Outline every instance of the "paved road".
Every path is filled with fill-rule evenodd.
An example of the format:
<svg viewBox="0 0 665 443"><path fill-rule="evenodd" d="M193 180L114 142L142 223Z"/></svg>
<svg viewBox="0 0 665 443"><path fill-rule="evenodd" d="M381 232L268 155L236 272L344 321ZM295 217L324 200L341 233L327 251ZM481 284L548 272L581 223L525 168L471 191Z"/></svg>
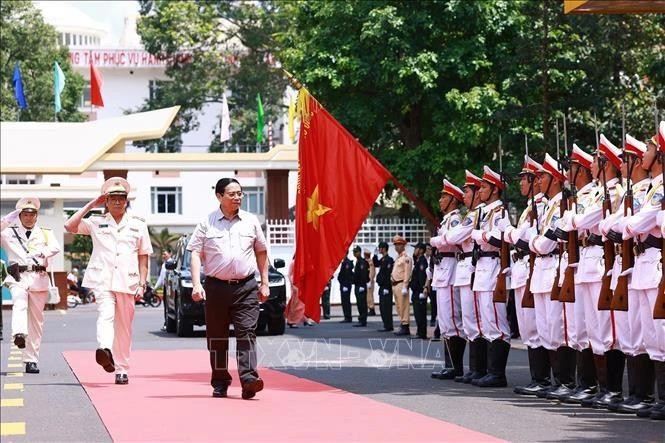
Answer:
<svg viewBox="0 0 665 443"><path fill-rule="evenodd" d="M340 316L316 326L288 330L283 337L259 337L260 364L333 386L468 428L513 441L665 441L665 424L658 422L574 407L536 399L518 397L512 393L512 388L483 390L471 386L430 379L429 372L440 364L441 343L417 340L401 340L375 331L379 326L378 317L371 317L368 328L354 328L337 322ZM8 339L1 345L2 399L23 398L24 407L2 407L2 423L26 422L25 436L2 437L2 441L62 441L103 442L110 441L109 435L91 403L62 356L63 350L88 349L94 366L96 310L93 305L84 305L65 312L47 311L45 338L42 348L41 374L12 377L7 374L22 369L7 367L20 362L11 359ZM195 337L180 338L160 332L162 309L137 307L134 335L134 349L205 349L203 328L196 328ZM509 384L526 383L528 376L526 353L514 347L509 358ZM325 431L325 426L344 426L339 422L322 425L323 417L315 417L312 435ZM159 420L158 411L146 411L146 416L136 417L137 427L142 420ZM23 391L4 390L6 384L23 383ZM9 336L10 313L6 309L3 313ZM432 436L433 439L445 441L445 436Z"/></svg>

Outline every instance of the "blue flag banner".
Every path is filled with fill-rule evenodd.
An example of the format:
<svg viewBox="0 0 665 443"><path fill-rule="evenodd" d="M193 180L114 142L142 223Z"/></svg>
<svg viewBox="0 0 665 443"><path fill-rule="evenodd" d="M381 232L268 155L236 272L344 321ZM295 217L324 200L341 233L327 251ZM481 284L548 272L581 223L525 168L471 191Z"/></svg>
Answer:
<svg viewBox="0 0 665 443"><path fill-rule="evenodd" d="M24 93L23 83L20 69L18 61L15 64L13 76L13 83L15 94L15 98L19 109L23 110L28 108L28 106Z"/></svg>

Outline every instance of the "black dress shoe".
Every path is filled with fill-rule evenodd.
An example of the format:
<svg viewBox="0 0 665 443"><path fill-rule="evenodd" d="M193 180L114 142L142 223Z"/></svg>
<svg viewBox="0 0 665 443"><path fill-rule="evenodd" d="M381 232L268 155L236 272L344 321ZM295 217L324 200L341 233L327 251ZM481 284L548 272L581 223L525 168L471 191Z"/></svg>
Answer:
<svg viewBox="0 0 665 443"><path fill-rule="evenodd" d="M475 372L473 372L471 376L468 380L463 382L469 384L477 385L478 381L484 378L488 375L487 373Z"/></svg>
<svg viewBox="0 0 665 443"><path fill-rule="evenodd" d="M620 402L616 402L612 403L607 406L607 409L613 412L618 412L620 406L625 405L631 405L639 402L639 399L634 395L630 395L630 396L626 398L622 401Z"/></svg>
<svg viewBox="0 0 665 443"><path fill-rule="evenodd" d="M637 398L637 401L629 405L624 404L620 404L618 408L617 412L621 413L630 414L635 414L641 410L651 410L655 402L653 398L641 399Z"/></svg>
<svg viewBox="0 0 665 443"><path fill-rule="evenodd" d="M115 371L115 367L111 351L106 348L97 348L95 355L96 361L99 365L103 367L105 371L110 373Z"/></svg>
<svg viewBox="0 0 665 443"><path fill-rule="evenodd" d="M24 349L25 347L25 338L26 338L25 334L20 333L14 335L14 344L20 349Z"/></svg>
<svg viewBox="0 0 665 443"><path fill-rule="evenodd" d="M454 380L457 376L461 376L463 375L459 373L454 370L454 368L446 368L438 373L437 378L441 380Z"/></svg>
<svg viewBox="0 0 665 443"><path fill-rule="evenodd" d="M570 395L574 393L574 388L565 385L561 385L555 390L547 394L546 398L550 400L561 400L561 399Z"/></svg>
<svg viewBox="0 0 665 443"><path fill-rule="evenodd" d="M212 395L212 397L221 398L225 398L227 397L228 385L221 385L223 386L218 386L214 387Z"/></svg>
<svg viewBox="0 0 665 443"><path fill-rule="evenodd" d="M328 320L328 319L332 318L328 315L324 315L323 318L324 319Z"/></svg>
<svg viewBox="0 0 665 443"><path fill-rule="evenodd" d="M368 312L368 316L375 316L377 315L374 309L370 309Z"/></svg>
<svg viewBox="0 0 665 443"><path fill-rule="evenodd" d="M346 319L339 321L339 323L350 323L353 321L350 319Z"/></svg>
<svg viewBox="0 0 665 443"><path fill-rule="evenodd" d="M368 325L365 323L356 323L358 324L354 324L353 327L365 327Z"/></svg>
<svg viewBox="0 0 665 443"><path fill-rule="evenodd" d="M654 420L665 420L665 403L663 403L661 407L655 407L651 408L650 415L649 417Z"/></svg>
<svg viewBox="0 0 665 443"><path fill-rule="evenodd" d="M479 380L477 384L478 387L507 387L507 380L505 376L501 376L493 374L489 374L486 376Z"/></svg>
<svg viewBox="0 0 665 443"><path fill-rule="evenodd" d="M128 375L126 374L116 374L115 377L115 384L121 385L125 385L128 384Z"/></svg>
<svg viewBox="0 0 665 443"><path fill-rule="evenodd" d="M26 362L25 365L25 372L28 373L36 374L40 373L40 371L38 367L36 362Z"/></svg>
<svg viewBox="0 0 665 443"><path fill-rule="evenodd" d="M582 400L581 403L582 407L592 407L594 402L601 399L607 394L607 390L599 390L593 397Z"/></svg>
<svg viewBox="0 0 665 443"><path fill-rule="evenodd" d="M474 373L473 371L468 371L468 372L461 376L455 377L454 381L460 383L470 383L471 380Z"/></svg>
<svg viewBox="0 0 665 443"><path fill-rule="evenodd" d="M549 385L541 384L537 382L532 382L526 386L519 386L514 388L514 392L517 394L522 395L534 396L542 390L549 388Z"/></svg>
<svg viewBox="0 0 665 443"><path fill-rule="evenodd" d="M537 392L536 395L539 399L540 398L546 399L548 395L556 390L561 386L559 385L555 386L550 386L544 389Z"/></svg>
<svg viewBox="0 0 665 443"><path fill-rule="evenodd" d="M262 391L265 384L261 378L257 378L253 380L245 383L244 383L242 387L242 398L247 400L255 397L256 393Z"/></svg>
<svg viewBox="0 0 665 443"><path fill-rule="evenodd" d="M621 392L608 392L602 398L598 399L593 402L592 407L596 409L607 409L611 403L622 402L624 398Z"/></svg>
<svg viewBox="0 0 665 443"><path fill-rule="evenodd" d="M572 404L581 404L583 401L592 399L596 395L598 391L596 386L584 388L578 386L571 395L560 399L563 403Z"/></svg>
<svg viewBox="0 0 665 443"><path fill-rule="evenodd" d="M659 400L659 401L652 404L650 408L646 409L643 409L636 412L636 415L641 418L650 418L651 412L656 411L660 409L665 408L665 400Z"/></svg>
<svg viewBox="0 0 665 443"><path fill-rule="evenodd" d="M378 329L377 332L391 332L395 330L392 328L381 328L383 329Z"/></svg>
<svg viewBox="0 0 665 443"><path fill-rule="evenodd" d="M410 331L408 328L402 327L399 331L395 332L394 331L394 335L399 336L411 336Z"/></svg>
<svg viewBox="0 0 665 443"><path fill-rule="evenodd" d="M491 377L491 375L487 373L479 377L474 376L471 381L470 383L473 385L479 385L480 382L487 379L488 381Z"/></svg>

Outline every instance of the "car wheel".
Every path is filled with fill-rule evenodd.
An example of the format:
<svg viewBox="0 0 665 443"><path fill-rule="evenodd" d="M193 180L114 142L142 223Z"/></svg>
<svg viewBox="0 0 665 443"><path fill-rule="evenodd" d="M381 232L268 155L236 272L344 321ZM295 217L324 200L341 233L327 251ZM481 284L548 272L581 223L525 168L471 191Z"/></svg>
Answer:
<svg viewBox="0 0 665 443"><path fill-rule="evenodd" d="M286 323L284 317L279 317L275 318L270 318L268 325L268 333L271 335L283 335L285 331L285 327Z"/></svg>
<svg viewBox="0 0 665 443"><path fill-rule="evenodd" d="M150 305L155 308L160 306L162 302L162 299L156 295L152 295L149 302Z"/></svg>
<svg viewBox="0 0 665 443"><path fill-rule="evenodd" d="M184 337L191 336L193 332L193 324L184 319L184 316L182 312L182 308L179 297L176 302L176 332L178 337Z"/></svg>

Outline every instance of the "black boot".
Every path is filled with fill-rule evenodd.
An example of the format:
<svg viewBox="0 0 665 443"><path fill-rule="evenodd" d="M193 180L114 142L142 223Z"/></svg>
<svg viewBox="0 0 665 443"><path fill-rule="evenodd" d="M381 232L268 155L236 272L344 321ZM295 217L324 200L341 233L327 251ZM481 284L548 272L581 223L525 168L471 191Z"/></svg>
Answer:
<svg viewBox="0 0 665 443"><path fill-rule="evenodd" d="M574 349L566 346L562 346L557 349L557 360L559 367L558 374L560 385L556 390L547 395L547 399L560 400L574 394L575 384L576 354Z"/></svg>
<svg viewBox="0 0 665 443"><path fill-rule="evenodd" d="M444 380L456 379L458 377L464 377L463 366L463 356L467 341L460 337L455 336L445 340L444 349L446 365L446 369L440 372L436 378Z"/></svg>
<svg viewBox="0 0 665 443"><path fill-rule="evenodd" d="M623 377L625 365L625 354L618 350L610 350L605 353L606 358L607 384L607 394L594 402L592 406L599 409L603 408L607 409L611 403L621 402L624 400L622 391Z"/></svg>
<svg viewBox="0 0 665 443"><path fill-rule="evenodd" d="M442 348L444 356L444 366L442 370L433 372L431 374L431 378L440 379L454 379L454 376L450 377L449 375L453 373L453 369L452 362L450 356L451 351L450 350L449 340L444 338Z"/></svg>
<svg viewBox="0 0 665 443"><path fill-rule="evenodd" d="M411 335L409 325L401 325L399 330L398 331L394 333L394 335L399 336L409 336Z"/></svg>
<svg viewBox="0 0 665 443"><path fill-rule="evenodd" d="M580 404L583 400L587 400L594 397L597 393L598 389L595 374L594 358L591 349L587 348L582 351L577 351L576 354L577 378L577 387L574 393L567 397L562 398L561 401L565 403L576 404Z"/></svg>
<svg viewBox="0 0 665 443"><path fill-rule="evenodd" d="M548 358L549 362L552 372L553 378L550 387L542 390L537 393L537 397L545 399L553 392L559 388L561 384L559 370L559 366L558 355L556 350L547 350Z"/></svg>
<svg viewBox="0 0 665 443"><path fill-rule="evenodd" d="M659 361L654 361L656 383L658 390L659 401L651 408L650 412L649 417L655 420L665 420L665 362ZM638 416L640 415L638 411Z"/></svg>
<svg viewBox="0 0 665 443"><path fill-rule="evenodd" d="M514 392L521 395L535 395L540 391L550 386L550 366L548 352L543 346L535 348L528 348L528 355L531 378L531 382L526 386L518 386L514 388Z"/></svg>
<svg viewBox="0 0 665 443"><path fill-rule="evenodd" d="M481 337L479 337L473 341L475 342L477 347L476 362L476 368L473 373L470 383L476 385L478 381L487 375L488 365L488 344L487 340Z"/></svg>
<svg viewBox="0 0 665 443"><path fill-rule="evenodd" d="M488 375L478 381L477 386L482 387L507 387L507 381L505 375L505 370L510 349L510 344L503 340L498 339L491 342L489 346L489 352Z"/></svg>
<svg viewBox="0 0 665 443"><path fill-rule="evenodd" d="M617 411L621 413L633 414L644 409L651 409L654 403L653 389L655 376L653 363L647 354L641 354L637 356L626 356L629 385L629 397L617 406Z"/></svg>
<svg viewBox="0 0 665 443"><path fill-rule="evenodd" d="M454 381L461 383L470 383L473 377L474 372L476 368L477 362L477 347L475 342L469 342L468 365L469 371L462 376L455 377Z"/></svg>
<svg viewBox="0 0 665 443"><path fill-rule="evenodd" d="M593 397L582 400L581 405L584 407L592 407L595 401L603 398L608 393L607 386L607 369L606 356L605 354L601 355L593 354L596 380L598 384L598 388L597 393Z"/></svg>

